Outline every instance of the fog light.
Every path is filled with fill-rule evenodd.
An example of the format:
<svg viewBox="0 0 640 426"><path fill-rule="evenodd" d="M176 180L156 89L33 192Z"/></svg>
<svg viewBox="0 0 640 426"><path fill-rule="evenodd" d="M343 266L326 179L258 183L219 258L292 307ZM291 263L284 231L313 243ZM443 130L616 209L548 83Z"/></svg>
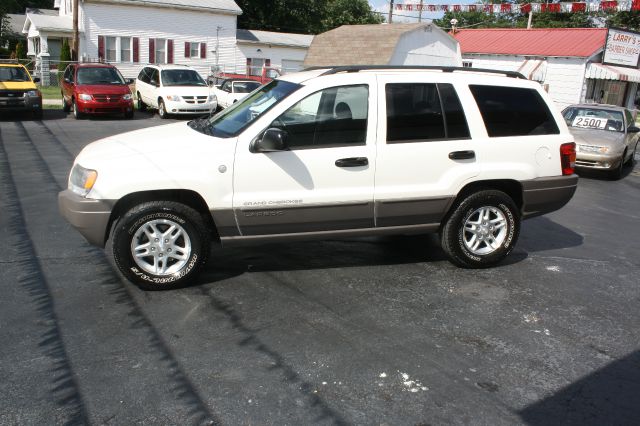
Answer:
<svg viewBox="0 0 640 426"><path fill-rule="evenodd" d="M172 109L172 113L173 111L174 113L178 111L176 109Z"/></svg>

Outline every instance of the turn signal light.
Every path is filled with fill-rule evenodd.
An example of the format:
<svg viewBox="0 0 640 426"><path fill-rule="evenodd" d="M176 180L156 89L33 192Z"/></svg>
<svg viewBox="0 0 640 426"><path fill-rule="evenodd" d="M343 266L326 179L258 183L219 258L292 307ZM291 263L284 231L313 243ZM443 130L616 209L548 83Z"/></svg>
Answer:
<svg viewBox="0 0 640 426"><path fill-rule="evenodd" d="M570 175L574 174L575 163L576 159L576 143L566 143L561 145L560 150L561 166L563 175Z"/></svg>

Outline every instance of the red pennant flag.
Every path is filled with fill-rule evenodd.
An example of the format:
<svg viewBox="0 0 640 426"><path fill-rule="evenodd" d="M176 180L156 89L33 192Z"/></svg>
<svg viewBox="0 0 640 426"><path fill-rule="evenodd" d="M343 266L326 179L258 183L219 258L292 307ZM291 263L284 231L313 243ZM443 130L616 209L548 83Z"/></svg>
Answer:
<svg viewBox="0 0 640 426"><path fill-rule="evenodd" d="M411 4L405 4L405 10L410 11L414 10L413 9L413 5Z"/></svg>
<svg viewBox="0 0 640 426"><path fill-rule="evenodd" d="M557 13L561 12L561 4L559 3L550 3L549 6L549 11L552 12Z"/></svg>
<svg viewBox="0 0 640 426"><path fill-rule="evenodd" d="M617 8L617 1L613 0L615 1L602 1L601 4L601 9L604 10L609 10Z"/></svg>
<svg viewBox="0 0 640 426"><path fill-rule="evenodd" d="M447 5L441 5L441 11L447 12L449 10L449 6Z"/></svg>
<svg viewBox="0 0 640 426"><path fill-rule="evenodd" d="M428 10L432 12L438 11L437 10L436 5L430 4L428 6Z"/></svg>
<svg viewBox="0 0 640 426"><path fill-rule="evenodd" d="M493 5L491 4L486 4L488 5L484 5L483 8L484 12L489 13L493 13Z"/></svg>
<svg viewBox="0 0 640 426"><path fill-rule="evenodd" d="M527 13L531 12L532 8L531 4L523 4L520 9L522 13Z"/></svg>
<svg viewBox="0 0 640 426"><path fill-rule="evenodd" d="M503 13L507 13L511 12L511 6L513 6L509 3L502 3L501 6L501 12Z"/></svg>
<svg viewBox="0 0 640 426"><path fill-rule="evenodd" d="M453 11L454 11L458 12L462 10L462 9L461 5L453 5Z"/></svg>
<svg viewBox="0 0 640 426"><path fill-rule="evenodd" d="M634 11L640 10L640 0L633 0L632 3L631 10L635 10Z"/></svg>
<svg viewBox="0 0 640 426"><path fill-rule="evenodd" d="M581 3L575 2L577 3L572 3L571 10L573 12L582 12L586 11L586 3ZM640 3L640 0L633 0L635 1L639 1Z"/></svg>
<svg viewBox="0 0 640 426"><path fill-rule="evenodd" d="M403 4L396 4L395 7L396 10L401 10L399 11L403 10Z"/></svg>
<svg viewBox="0 0 640 426"><path fill-rule="evenodd" d="M471 12L476 12L477 8L476 10L476 5L474 4L472 4L468 6L468 11ZM633 1L638 1L639 5L640 4L640 0L635 0Z"/></svg>

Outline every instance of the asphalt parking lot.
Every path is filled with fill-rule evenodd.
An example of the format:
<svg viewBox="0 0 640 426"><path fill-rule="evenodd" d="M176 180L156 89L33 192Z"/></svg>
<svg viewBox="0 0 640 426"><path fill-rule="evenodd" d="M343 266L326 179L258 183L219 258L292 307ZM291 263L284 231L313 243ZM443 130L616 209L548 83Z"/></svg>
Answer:
<svg viewBox="0 0 640 426"><path fill-rule="evenodd" d="M516 250L501 267L484 270L463 270L450 265L433 236L360 238L227 249L214 246L211 260L198 282L184 289L146 293L118 277L109 253L90 246L57 213L57 193L64 188L73 159L86 143L112 134L167 123L154 115L138 113L135 120L99 119L77 121L57 110L46 110L43 121L21 121L16 117L0 117L0 270L0 424L212 424L245 425L362 424L393 425L462 424L638 424L640 412L640 163L618 182L595 175L582 176L574 198L563 210L525 222Z"/></svg>

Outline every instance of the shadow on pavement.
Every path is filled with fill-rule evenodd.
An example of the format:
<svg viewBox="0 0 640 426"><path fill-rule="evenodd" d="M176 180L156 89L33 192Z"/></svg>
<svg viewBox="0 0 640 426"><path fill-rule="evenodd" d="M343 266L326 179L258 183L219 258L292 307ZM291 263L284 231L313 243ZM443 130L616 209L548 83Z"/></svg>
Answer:
<svg viewBox="0 0 640 426"><path fill-rule="evenodd" d="M574 425L611 425L638 424L640 417L640 351L636 351L575 382L551 396L529 406L518 413L524 422L530 425L549 425L553 424Z"/></svg>
<svg viewBox="0 0 640 426"><path fill-rule="evenodd" d="M546 216L539 217L524 221L521 231L518 243L516 245L516 250L523 250L527 252L535 252L567 248L579 246L583 244L583 237L570 229L553 221Z"/></svg>

